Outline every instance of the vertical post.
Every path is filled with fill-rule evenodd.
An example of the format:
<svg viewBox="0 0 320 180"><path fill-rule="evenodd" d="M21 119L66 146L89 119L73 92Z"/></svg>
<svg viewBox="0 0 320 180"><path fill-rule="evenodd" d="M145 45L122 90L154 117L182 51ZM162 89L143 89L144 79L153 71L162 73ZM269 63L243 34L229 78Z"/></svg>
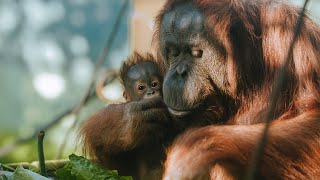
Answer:
<svg viewBox="0 0 320 180"><path fill-rule="evenodd" d="M47 177L47 174L45 164L44 154L43 147L43 141L45 134L45 132L44 131L40 131L38 134L38 156L40 168L40 174L43 176Z"/></svg>

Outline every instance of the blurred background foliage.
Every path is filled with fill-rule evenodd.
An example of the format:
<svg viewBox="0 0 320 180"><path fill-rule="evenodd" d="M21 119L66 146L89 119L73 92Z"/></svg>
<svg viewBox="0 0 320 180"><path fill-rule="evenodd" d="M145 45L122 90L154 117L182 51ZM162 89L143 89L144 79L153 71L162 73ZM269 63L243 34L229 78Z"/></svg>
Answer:
<svg viewBox="0 0 320 180"><path fill-rule="evenodd" d="M84 95L90 83L94 69L94 64L111 32L121 5L125 0L0 0L0 163L31 161L37 160L36 140L15 147L7 155L1 156L1 148L13 142L17 139L32 135L34 131L52 121L55 117L79 102ZM149 50L154 17L164 0L130 0L130 6L121 20L120 25L113 44L105 60L103 67L118 68L125 57L134 49ZM74 120L74 116L66 116L61 122L46 132L44 143L45 159L55 159L67 131ZM85 105L80 114L80 121L86 120L93 112L106 105L97 98ZM66 158L71 153L81 154L77 146L76 136L77 128L67 138L67 145L62 157ZM122 91L120 85L112 85L104 91L115 100L121 99ZM314 19L319 19L320 0L311 0L309 9ZM303 0L290 0L301 7Z"/></svg>
<svg viewBox="0 0 320 180"><path fill-rule="evenodd" d="M16 138L27 136L53 119L62 112L79 102L87 89L91 80L94 68L94 64L109 35L123 0L23 0L19 1L11 0L0 0L0 116L0 147L11 142ZM122 60L129 54L128 33L128 15L130 8L122 19L113 44L106 59L104 66L118 68ZM45 152L47 159L53 159L57 152L58 147L62 142L66 131L71 125L73 116L69 116L46 133L45 142ZM37 154L35 140L25 145L17 147L12 153L0 158L0 163L37 160ZM104 105L100 100L93 100L84 108L80 115L80 121ZM75 132L73 132L67 146L64 157L74 151L75 145Z"/></svg>

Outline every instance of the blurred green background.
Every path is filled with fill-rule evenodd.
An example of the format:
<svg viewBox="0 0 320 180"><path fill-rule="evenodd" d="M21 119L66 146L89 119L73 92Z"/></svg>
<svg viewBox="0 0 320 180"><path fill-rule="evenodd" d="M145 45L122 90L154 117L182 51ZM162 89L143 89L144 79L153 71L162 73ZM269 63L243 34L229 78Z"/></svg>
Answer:
<svg viewBox="0 0 320 180"><path fill-rule="evenodd" d="M110 33L110 32L124 0L21 0L0 0L0 148L13 142L17 138L21 138L29 136L37 129L45 125L67 109L78 103L87 90L93 74L94 64ZM127 56L129 51L128 38L128 14L131 10L131 6L122 18L119 28L110 52L106 58L104 66L118 68L122 60ZM70 116L46 132L44 143L46 159L54 159L65 135L72 123L74 117ZM10 153L0 157L0 163L27 161L37 160L36 140L24 145L15 147ZM93 112L105 105L96 98L85 106L80 115L80 121L86 118ZM68 143L63 158L76 150L76 131L73 131L68 138Z"/></svg>

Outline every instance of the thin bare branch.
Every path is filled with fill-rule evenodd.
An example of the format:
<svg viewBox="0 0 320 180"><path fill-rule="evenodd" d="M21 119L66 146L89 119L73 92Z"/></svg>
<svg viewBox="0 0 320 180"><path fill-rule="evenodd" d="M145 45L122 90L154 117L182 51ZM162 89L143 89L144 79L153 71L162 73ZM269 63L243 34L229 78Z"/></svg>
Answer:
<svg viewBox="0 0 320 180"><path fill-rule="evenodd" d="M246 179L251 180L257 179L257 175L259 170L261 169L261 165L264 152L264 148L266 144L268 136L268 133L272 119L273 119L277 103L279 98L281 94L281 90L287 78L288 68L291 59L290 56L293 52L293 48L301 29L301 27L303 23L305 15L306 7L309 1L310 0L305 0L303 7L300 12L300 15L295 26L294 31L293 37L290 44L284 63L280 69L273 87L270 101L271 103L269 107L268 108L267 113L264 120L265 124L265 126L261 136L259 140L258 141L257 147L253 154L249 168L247 174Z"/></svg>
<svg viewBox="0 0 320 180"><path fill-rule="evenodd" d="M87 101L90 94L94 89L97 75L96 74L98 70L102 65L113 43L117 33L119 30L121 20L125 13L130 1L128 0L124 0L123 4L122 4L114 25L108 39L105 44L104 48L100 54L98 59L95 65L94 71L94 75L93 75L89 86L88 89L79 104L74 108L72 113L75 115L75 118L72 125L71 126L68 130L58 151L57 158L57 159L61 159L68 138L73 129L75 129L77 125L80 111L84 105Z"/></svg>
<svg viewBox="0 0 320 180"><path fill-rule="evenodd" d="M47 124L35 130L31 135L21 138L16 139L13 143L8 144L0 148L0 157L6 156L7 155L12 151L19 146L27 143L34 139L37 135L40 130L46 131L50 129L61 122L65 116L71 114L75 106L77 106L77 104L73 106L71 107L73 108L69 108L60 114L58 115L51 121ZM96 96L94 92L88 97L88 102L94 98Z"/></svg>
<svg viewBox="0 0 320 180"><path fill-rule="evenodd" d="M44 138L45 134L45 132L44 131L40 131L38 134L38 156L40 167L40 173L41 175L46 177L48 176L46 171L45 160L44 156L43 143Z"/></svg>
<svg viewBox="0 0 320 180"><path fill-rule="evenodd" d="M30 135L26 137L16 139L13 143L8 144L2 147L0 147L0 157L6 156L16 148L19 146L29 142L34 139L37 135L39 131L46 131L50 129L61 122L65 116L72 114L78 115L83 106L86 104L96 96L94 89L94 85L97 71L99 68L103 63L108 53L108 51L113 43L115 36L118 31L119 26L121 18L123 15L129 3L129 1L128 0L124 0L115 23L107 41L106 42L104 48L103 48L95 65L94 76L93 74L92 79L88 88L84 95L81 99L80 102L69 108L57 116L51 121L47 124L42 127L37 129ZM72 126L69 131L70 131L76 127L77 123L76 119ZM64 145L60 148L60 149L64 149ZM61 152L57 154L62 154L62 150L60 150ZM68 136L69 132L67 132L66 137Z"/></svg>

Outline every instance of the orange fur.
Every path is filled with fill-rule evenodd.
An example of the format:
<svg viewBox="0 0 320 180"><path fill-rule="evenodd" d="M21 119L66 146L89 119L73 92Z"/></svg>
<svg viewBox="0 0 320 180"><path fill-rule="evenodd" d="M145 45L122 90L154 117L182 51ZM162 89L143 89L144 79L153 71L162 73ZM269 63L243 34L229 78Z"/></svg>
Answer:
<svg viewBox="0 0 320 180"><path fill-rule="evenodd" d="M93 159L98 163L107 168L118 170L121 175L128 175L132 176L136 179L161 179L162 173L162 162L165 156L165 152L164 148L172 141L173 131L169 126L171 118L169 116L167 109L162 100L161 96L148 99L144 99L137 101L130 101L131 97L126 98L127 102L119 104L111 104L97 112L86 121L80 130L79 135L82 141L82 150L84 155ZM128 73L129 68L141 62L157 62L150 54L142 55L134 52L123 64L120 71L120 77L122 85L125 86L125 79Z"/></svg>
<svg viewBox="0 0 320 180"><path fill-rule="evenodd" d="M172 6L192 1L194 5L202 11L206 18L207 22L206 26L209 38L215 37L224 48L227 66L228 85L226 84L228 91L227 93L233 101L228 107L234 107L234 113L230 115L226 125L197 128L187 131L175 141L174 145L170 148L165 166L165 174L164 179L169 179L228 178L232 179L242 177L246 171L252 155L263 129L262 120L270 103L271 89L275 82L280 68L283 64L292 38L295 25L299 16L299 9L277 0L168 0L157 18L157 27L155 37L155 42L159 41L159 31L163 16ZM320 28L306 16L292 53L288 69L288 78L282 88L265 149L262 167L259 171L259 175L267 179L314 179L320 176L320 60Z"/></svg>

